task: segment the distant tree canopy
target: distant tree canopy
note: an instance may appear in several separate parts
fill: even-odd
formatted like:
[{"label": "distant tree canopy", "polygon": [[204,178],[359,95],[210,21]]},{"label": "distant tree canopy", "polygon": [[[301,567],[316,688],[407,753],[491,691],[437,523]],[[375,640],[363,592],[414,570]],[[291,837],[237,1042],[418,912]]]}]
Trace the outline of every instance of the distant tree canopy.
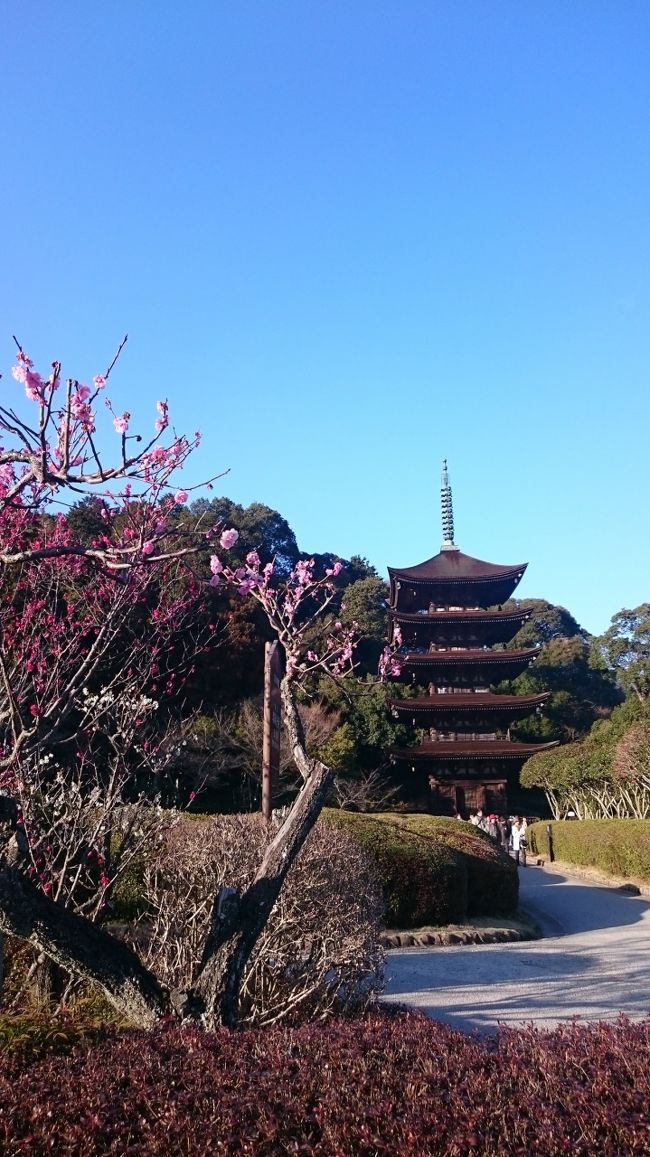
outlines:
[{"label": "distant tree canopy", "polygon": [[231,559],[243,564],[247,552],[257,551],[262,565],[274,560],[277,574],[283,576],[289,572],[301,556],[294,533],[287,522],[280,514],[264,504],[255,501],[246,508],[225,497],[218,497],[211,500],[201,499],[194,502],[188,510],[194,518],[203,512],[210,521],[221,520],[228,526],[235,527],[239,533],[239,541],[229,553]]},{"label": "distant tree canopy", "polygon": [[526,648],[535,645],[545,645],[556,639],[567,639],[577,637],[588,638],[588,634],[578,623],[568,610],[561,606],[555,605],[543,599],[511,599],[503,607],[507,610],[521,609],[530,611],[531,616],[508,645],[513,648]]},{"label": "distant tree canopy", "polygon": [[555,819],[561,818],[569,808],[581,819],[616,818],[650,818],[650,713],[647,703],[641,703],[635,698],[630,698],[613,711],[610,718],[596,722],[585,739],[540,753],[527,761],[522,770],[520,780],[524,788],[543,788]]},{"label": "distant tree canopy", "polygon": [[650,603],[644,603],[632,610],[623,609],[613,616],[610,627],[604,634],[594,639],[592,645],[593,661],[613,670],[620,685],[626,693],[635,695],[641,703],[650,699]]},{"label": "distant tree canopy", "polygon": [[542,742],[556,739],[566,742],[586,735],[595,721],[608,715],[623,698],[613,673],[602,667],[593,666],[589,635],[566,609],[540,599],[510,600],[506,607],[530,609],[531,617],[507,646],[514,648],[540,646],[540,651],[534,663],[519,677],[500,686],[500,690],[520,694],[531,694],[550,690],[551,695],[542,712],[512,726],[512,737],[532,742]]},{"label": "distant tree canopy", "polygon": [[360,640],[357,655],[360,670],[365,674],[376,673],[379,656],[386,642],[387,630],[387,603],[389,592],[388,584],[377,576],[370,575],[352,582],[345,590],[342,598],[341,615],[342,621],[350,623],[357,622]]}]

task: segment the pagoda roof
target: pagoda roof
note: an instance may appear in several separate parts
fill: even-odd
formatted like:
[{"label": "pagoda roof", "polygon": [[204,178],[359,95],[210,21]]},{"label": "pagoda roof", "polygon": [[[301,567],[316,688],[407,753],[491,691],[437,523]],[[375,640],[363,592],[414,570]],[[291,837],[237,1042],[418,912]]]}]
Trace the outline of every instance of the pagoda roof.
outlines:
[{"label": "pagoda roof", "polygon": [[421,698],[389,700],[390,710],[414,715],[441,712],[448,714],[458,711],[499,712],[513,710],[531,712],[548,700],[550,691],[531,695],[496,694],[487,692],[472,692],[468,693],[458,693],[436,694]]},{"label": "pagoda roof", "polygon": [[433,761],[490,762],[494,760],[524,760],[539,752],[551,749],[558,745],[558,741],[535,744],[504,740],[441,740],[423,743],[413,747],[395,747],[388,749],[391,758],[413,762]]},{"label": "pagoda roof", "polygon": [[480,608],[468,608],[436,610],[424,613],[414,612],[405,612],[395,608],[389,608],[388,613],[390,618],[398,622],[423,624],[454,623],[459,621],[471,623],[522,623],[531,617],[531,608],[521,608],[505,610],[488,610]]},{"label": "pagoda roof", "polygon": [[470,583],[483,583],[487,580],[498,580],[511,579],[518,583],[528,564],[504,565],[490,563],[465,554],[457,549],[444,549],[428,560],[412,567],[404,568],[388,568],[389,575],[396,580],[405,580],[410,582],[441,583],[447,585],[451,583],[465,584]]},{"label": "pagoda roof", "polygon": [[517,664],[525,665],[535,659],[540,653],[540,647],[517,650],[491,650],[482,648],[466,649],[461,648],[444,650],[398,652],[404,667],[455,667],[468,665],[475,666],[492,666],[496,667]]}]

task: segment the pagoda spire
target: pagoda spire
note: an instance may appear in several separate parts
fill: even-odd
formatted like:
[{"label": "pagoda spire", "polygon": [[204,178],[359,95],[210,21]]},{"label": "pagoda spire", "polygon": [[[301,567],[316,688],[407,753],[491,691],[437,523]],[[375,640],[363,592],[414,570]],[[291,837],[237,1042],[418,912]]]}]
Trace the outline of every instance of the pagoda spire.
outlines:
[{"label": "pagoda spire", "polygon": [[459,549],[454,542],[454,524],[453,515],[452,492],[448,476],[447,461],[445,458],[442,464],[441,487],[441,504],[442,520],[443,542],[441,548],[442,551]]}]

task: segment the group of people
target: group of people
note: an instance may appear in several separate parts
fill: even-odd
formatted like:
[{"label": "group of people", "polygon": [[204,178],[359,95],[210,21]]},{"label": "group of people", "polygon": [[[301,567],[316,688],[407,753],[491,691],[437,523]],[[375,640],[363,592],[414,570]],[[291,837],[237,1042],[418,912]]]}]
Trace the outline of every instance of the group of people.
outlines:
[{"label": "group of people", "polygon": [[526,838],[527,822],[525,817],[517,816],[506,817],[494,814],[485,815],[481,809],[469,815],[469,822],[478,827],[492,837],[508,854],[512,854],[517,865],[526,867],[526,854],[527,842]]}]

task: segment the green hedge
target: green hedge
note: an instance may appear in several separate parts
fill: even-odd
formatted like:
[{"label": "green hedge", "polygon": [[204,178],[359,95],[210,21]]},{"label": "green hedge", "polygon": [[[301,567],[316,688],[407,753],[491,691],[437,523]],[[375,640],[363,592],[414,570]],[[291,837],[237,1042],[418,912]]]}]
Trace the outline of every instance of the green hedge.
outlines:
[{"label": "green hedge", "polygon": [[[623,878],[634,878],[650,882],[650,820],[608,820],[562,821],[551,822],[555,858],[570,864],[595,868]],[[547,823],[542,822],[528,826],[529,847],[534,854],[548,855]]]},{"label": "green hedge", "polygon": [[467,823],[445,818],[419,814],[402,817],[410,831],[445,845],[459,853],[467,871],[468,900],[467,915],[472,916],[511,916],[516,912],[518,904],[518,874],[515,864],[487,834]]},{"label": "green hedge", "polygon": [[460,923],[470,915],[510,916],[516,911],[518,899],[518,878],[514,863],[483,833],[464,822],[420,814],[366,814],[326,810],[322,818],[347,830],[376,860],[381,874],[386,905],[386,922],[389,927],[402,928]]}]

